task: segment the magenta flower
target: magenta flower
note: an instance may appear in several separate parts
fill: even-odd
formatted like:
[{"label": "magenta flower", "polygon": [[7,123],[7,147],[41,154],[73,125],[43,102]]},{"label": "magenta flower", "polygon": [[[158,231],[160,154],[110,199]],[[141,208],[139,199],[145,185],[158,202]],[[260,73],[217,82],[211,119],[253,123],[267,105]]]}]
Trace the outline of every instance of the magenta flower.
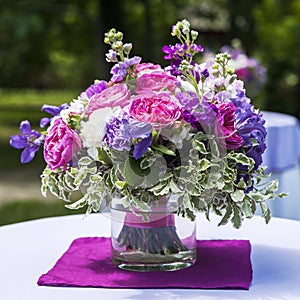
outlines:
[{"label": "magenta flower", "polygon": [[225,138],[226,146],[229,150],[240,148],[243,144],[243,139],[234,131],[236,131],[234,127],[234,114],[237,109],[232,103],[222,103],[215,106],[218,108],[218,119],[221,126],[222,133]]},{"label": "magenta flower", "polygon": [[102,92],[93,96],[88,104],[86,109],[86,113],[88,116],[94,111],[101,108],[110,107],[120,106],[122,108],[129,104],[130,92],[126,84],[122,83],[118,84],[115,84],[108,88],[103,90]]},{"label": "magenta flower", "polygon": [[44,149],[44,158],[50,169],[54,170],[60,167],[63,167],[65,171],[70,160],[71,161],[74,154],[77,150],[81,150],[81,141],[79,135],[73,130],[69,128],[65,121],[61,118],[56,118],[50,128],[45,138]]},{"label": "magenta flower", "polygon": [[31,129],[30,122],[26,120],[27,121],[22,121],[20,125],[20,130],[21,134],[17,135],[11,136],[10,141],[10,145],[15,148],[18,149],[24,149],[21,154],[20,161],[21,159],[21,163],[27,163],[31,161],[34,157],[40,146],[43,142],[44,140],[44,136],[36,131]]},{"label": "magenta flower", "polygon": [[153,124],[159,124],[165,126],[174,122],[175,121],[180,119],[182,115],[182,111],[180,106],[174,100],[170,94],[165,92],[157,93],[146,92],[146,93],[138,95],[134,97],[131,103],[129,110],[130,116],[136,120],[143,122],[147,122]]}]

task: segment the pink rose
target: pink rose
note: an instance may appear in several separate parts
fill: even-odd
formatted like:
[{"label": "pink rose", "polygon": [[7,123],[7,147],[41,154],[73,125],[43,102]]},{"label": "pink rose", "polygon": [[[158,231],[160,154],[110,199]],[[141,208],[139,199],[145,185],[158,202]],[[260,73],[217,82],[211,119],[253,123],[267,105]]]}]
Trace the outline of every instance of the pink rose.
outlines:
[{"label": "pink rose", "polygon": [[145,94],[138,95],[133,98],[129,109],[130,117],[139,121],[144,122],[148,122],[153,124],[168,125],[181,118],[182,112],[181,107],[174,101],[169,93],[150,93],[146,92]]},{"label": "pink rose", "polygon": [[87,116],[88,116],[93,112],[98,109],[108,107],[112,107],[119,106],[122,108],[129,104],[130,92],[126,84],[122,83],[118,83],[120,84],[115,84],[99,93],[100,94],[95,94],[90,100],[87,106],[86,111]]},{"label": "pink rose", "polygon": [[68,164],[71,160],[75,151],[80,150],[81,148],[81,142],[80,138],[77,133],[73,130],[69,128],[65,121],[61,118],[57,118],[51,126],[45,138],[44,149],[44,158],[50,169],[54,170],[62,166],[64,167],[64,170],[66,170]]},{"label": "pink rose", "polygon": [[221,126],[220,126],[222,131],[225,138],[227,149],[231,149],[229,150],[240,148],[243,144],[243,140],[236,132],[235,134],[234,121],[234,112],[235,112],[237,108],[235,107],[233,103],[222,103],[215,106],[218,108],[218,120]]},{"label": "pink rose", "polygon": [[172,92],[174,92],[176,88],[176,86],[177,80],[175,76],[169,75],[165,72],[154,72],[150,73],[146,73],[142,75],[138,78],[136,89],[136,92],[139,93],[143,92],[145,90],[156,91],[160,91],[166,89]]},{"label": "pink rose", "polygon": [[141,63],[136,66],[136,72],[139,73],[149,73],[155,71],[163,71],[163,70],[159,64],[147,63]]}]

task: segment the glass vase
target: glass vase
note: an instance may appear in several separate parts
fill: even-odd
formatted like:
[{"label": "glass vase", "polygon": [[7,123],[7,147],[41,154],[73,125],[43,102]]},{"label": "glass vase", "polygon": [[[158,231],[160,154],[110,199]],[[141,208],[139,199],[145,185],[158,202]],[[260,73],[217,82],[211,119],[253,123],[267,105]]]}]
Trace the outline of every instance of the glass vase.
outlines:
[{"label": "glass vase", "polygon": [[123,206],[119,198],[114,198],[111,203],[111,231],[112,253],[112,262],[122,269],[136,271],[172,271],[177,270],[191,266],[196,262],[196,221],[180,216],[176,214],[176,205],[172,201],[164,199],[153,204],[150,210],[142,211],[140,208],[133,211]]}]

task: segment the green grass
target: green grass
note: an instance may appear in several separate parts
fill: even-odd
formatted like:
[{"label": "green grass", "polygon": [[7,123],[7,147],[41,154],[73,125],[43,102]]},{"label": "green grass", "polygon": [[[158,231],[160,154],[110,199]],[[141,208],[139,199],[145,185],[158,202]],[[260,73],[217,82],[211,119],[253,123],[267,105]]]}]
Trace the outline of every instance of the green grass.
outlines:
[{"label": "green grass", "polygon": [[[34,159],[30,164],[25,166],[20,163],[20,155],[22,150],[13,149],[9,144],[9,140],[11,135],[19,134],[19,125],[22,120],[29,120],[33,128],[38,129],[39,119],[49,115],[41,110],[42,104],[57,105],[65,104],[78,97],[80,91],[51,90],[53,91],[19,90],[8,90],[0,89],[0,169],[3,175],[5,171],[17,171],[21,169],[28,169],[32,168],[42,170],[45,165],[43,159],[42,148],[38,153]],[[0,225],[47,217],[73,214],[84,213],[86,210],[81,210],[71,211],[64,207],[64,203],[60,200],[47,202],[42,200],[28,199],[28,200],[4,202],[0,207]]]},{"label": "green grass", "polygon": [[75,210],[70,210],[64,207],[64,202],[60,201],[43,202],[42,200],[29,200],[25,201],[12,202],[6,203],[0,206],[0,226],[19,222],[37,219],[48,217],[68,215],[76,214],[85,213],[85,209]]},{"label": "green grass", "polygon": [[41,111],[42,104],[56,105],[58,106],[64,103],[68,103],[73,99],[78,98],[79,91],[59,90],[42,91],[32,90],[6,90],[0,89],[0,143],[8,140],[11,134],[18,134],[19,123],[23,120],[29,120],[34,128],[38,128],[39,121],[41,117],[50,116],[46,113]]}]

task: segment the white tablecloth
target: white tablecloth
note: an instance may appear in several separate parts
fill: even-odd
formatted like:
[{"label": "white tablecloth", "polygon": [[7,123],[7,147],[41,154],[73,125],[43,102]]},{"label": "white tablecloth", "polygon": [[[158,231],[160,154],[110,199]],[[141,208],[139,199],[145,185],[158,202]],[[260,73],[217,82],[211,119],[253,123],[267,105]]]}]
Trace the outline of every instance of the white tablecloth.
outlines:
[{"label": "white tablecloth", "polygon": [[115,299],[202,299],[210,300],[223,299],[280,300],[284,299],[291,300],[300,299],[300,222],[286,219],[272,218],[270,225],[265,225],[263,219],[256,216],[252,219],[245,222],[240,230],[233,229],[230,224],[222,227],[216,227],[217,222],[213,216],[211,222],[207,222],[202,215],[198,218],[197,233],[198,239],[249,239],[252,245],[251,257],[253,268],[253,281],[249,291],[243,290],[158,289],[115,289],[93,288],[39,287],[36,283],[40,275],[48,271],[66,250],[75,238],[91,236],[110,236],[110,218],[100,214],[93,214],[85,219],[80,215],[44,219],[0,227],[0,299],[7,300],[38,300]]},{"label": "white tablecloth", "polygon": [[282,200],[278,199],[270,203],[270,206],[273,216],[282,217],[300,220],[300,167],[299,163],[300,157],[300,126],[298,120],[293,116],[286,114],[274,112],[270,112],[262,111],[263,114],[266,121],[267,137],[266,142],[267,148],[263,156],[263,165],[267,166],[269,171],[272,172],[272,179],[277,179],[279,182],[279,191],[289,192],[289,197]]}]

